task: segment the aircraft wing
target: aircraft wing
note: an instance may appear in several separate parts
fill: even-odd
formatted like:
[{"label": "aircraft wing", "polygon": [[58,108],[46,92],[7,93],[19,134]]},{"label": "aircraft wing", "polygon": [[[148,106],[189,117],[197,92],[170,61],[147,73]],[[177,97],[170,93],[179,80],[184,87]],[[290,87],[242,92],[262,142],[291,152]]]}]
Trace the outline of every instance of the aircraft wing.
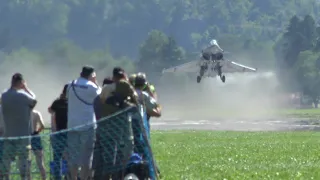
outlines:
[{"label": "aircraft wing", "polygon": [[240,64],[241,63],[237,63],[233,61],[228,60],[224,60],[223,62],[222,60],[222,72],[224,73],[228,73],[245,72],[256,72],[257,70],[258,69],[254,68]]},{"label": "aircraft wing", "polygon": [[163,69],[162,73],[166,73],[181,72],[198,72],[199,70],[199,64],[198,66],[199,61],[197,60],[195,61],[193,61],[186,63],[176,66],[165,69]]}]

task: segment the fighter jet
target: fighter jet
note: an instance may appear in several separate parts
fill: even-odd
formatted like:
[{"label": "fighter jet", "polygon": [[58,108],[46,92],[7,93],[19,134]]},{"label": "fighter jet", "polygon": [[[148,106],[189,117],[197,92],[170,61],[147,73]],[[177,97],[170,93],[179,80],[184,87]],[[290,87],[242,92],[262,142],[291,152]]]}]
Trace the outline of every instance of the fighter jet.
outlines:
[{"label": "fighter jet", "polygon": [[222,74],[224,73],[247,72],[255,72],[258,70],[255,68],[249,67],[235,62],[224,58],[225,51],[218,44],[217,40],[213,39],[208,46],[201,51],[199,60],[193,61],[163,70],[162,73],[186,72],[194,72],[198,73],[197,78],[197,83],[201,82],[202,78],[207,77],[214,77],[219,76],[223,84],[226,80],[226,76]]}]

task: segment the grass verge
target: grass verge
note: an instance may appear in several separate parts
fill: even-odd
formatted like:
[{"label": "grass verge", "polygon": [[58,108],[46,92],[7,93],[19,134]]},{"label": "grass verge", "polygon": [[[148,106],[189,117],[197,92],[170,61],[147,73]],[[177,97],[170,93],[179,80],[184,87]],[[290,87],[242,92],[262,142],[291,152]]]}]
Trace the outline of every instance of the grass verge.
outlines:
[{"label": "grass verge", "polygon": [[320,147],[320,133],[316,132],[227,132],[205,131],[156,131],[152,133],[152,140],[154,152],[163,175],[166,180],[170,179],[174,180],[181,179],[260,179],[320,179],[320,171],[319,173],[320,161],[319,155]]},{"label": "grass verge", "polygon": [[299,118],[319,118],[320,116],[320,109],[318,108],[314,108],[310,109],[282,109],[278,110],[277,114],[288,116]]},{"label": "grass verge", "polygon": [[[165,180],[192,179],[200,180],[205,179],[239,179],[320,179],[320,160],[319,156],[320,148],[320,132],[228,132],[210,131],[152,131],[152,142],[153,150],[162,174]],[[46,166],[47,171],[49,170],[50,152],[50,143],[48,137],[43,137],[42,141],[44,146]],[[33,158],[32,168],[33,172],[33,179],[40,179],[37,167]],[[20,179],[18,175],[12,175],[10,179]],[[18,172],[13,163],[13,171]]]},{"label": "grass verge", "polygon": [[[196,109],[190,113],[180,110],[174,111],[176,112],[172,114],[168,114],[162,119],[166,120],[166,116],[167,118],[178,117],[174,119],[200,119],[198,118],[205,119],[220,118],[224,119],[229,118],[229,119],[246,118],[257,118],[257,119],[273,117],[282,118],[291,118],[298,119],[296,118],[315,119],[320,119],[320,108],[303,109],[291,108],[284,108],[266,109],[252,110],[230,109],[225,109],[204,108],[200,109]],[[181,112],[178,115],[177,112]]]}]

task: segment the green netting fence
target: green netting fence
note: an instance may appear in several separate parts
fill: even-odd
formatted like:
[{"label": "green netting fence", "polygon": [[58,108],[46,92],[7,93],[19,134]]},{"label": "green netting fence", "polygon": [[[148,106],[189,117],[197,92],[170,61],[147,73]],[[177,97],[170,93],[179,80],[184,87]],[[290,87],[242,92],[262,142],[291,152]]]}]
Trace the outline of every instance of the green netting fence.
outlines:
[{"label": "green netting fence", "polygon": [[[114,179],[123,179],[125,175],[132,171],[141,177],[149,177],[152,179],[157,179],[157,170],[150,145],[149,132],[145,119],[136,107],[131,107],[109,117],[100,119],[96,124],[88,124],[64,131],[53,133],[48,130],[40,135],[15,138],[0,138],[0,179],[18,179],[43,179],[45,174],[47,179],[70,179],[70,169],[71,164],[88,164],[92,159],[92,179],[99,180],[111,178]],[[44,170],[39,169],[39,164],[41,157],[44,159]],[[89,155],[93,150],[93,157]],[[43,154],[40,153],[43,148]]]}]

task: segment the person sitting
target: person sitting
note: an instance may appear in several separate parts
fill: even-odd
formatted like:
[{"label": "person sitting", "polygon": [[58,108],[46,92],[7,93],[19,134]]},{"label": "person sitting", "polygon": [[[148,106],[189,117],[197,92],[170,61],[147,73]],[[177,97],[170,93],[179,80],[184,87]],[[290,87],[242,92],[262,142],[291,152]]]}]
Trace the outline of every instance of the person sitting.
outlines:
[{"label": "person sitting", "polygon": [[214,61],[217,60],[223,60],[223,54],[224,50],[220,47],[217,41],[218,40],[212,39],[210,42],[209,46],[208,46],[204,49],[202,51],[202,59],[209,61],[210,60]]}]

